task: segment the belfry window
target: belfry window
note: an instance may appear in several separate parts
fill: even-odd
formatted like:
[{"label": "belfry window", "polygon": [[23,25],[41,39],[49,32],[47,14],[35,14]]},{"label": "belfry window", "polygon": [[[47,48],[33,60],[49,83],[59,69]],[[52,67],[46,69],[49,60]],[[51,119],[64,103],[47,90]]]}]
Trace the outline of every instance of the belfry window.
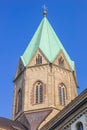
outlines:
[{"label": "belfry window", "polygon": [[43,84],[41,82],[37,82],[35,86],[35,97],[34,95],[35,99],[35,103],[37,104],[38,103],[42,103],[43,101]]},{"label": "belfry window", "polygon": [[18,113],[22,108],[22,90],[20,88],[17,94],[16,105],[16,113]]},{"label": "belfry window", "polygon": [[39,53],[38,56],[36,58],[36,64],[42,64],[42,55],[41,57]]},{"label": "belfry window", "polygon": [[66,93],[64,84],[60,84],[59,87],[59,99],[60,105],[66,105]]},{"label": "belfry window", "polygon": [[77,130],[83,130],[83,125],[80,121],[78,124],[77,122]]}]

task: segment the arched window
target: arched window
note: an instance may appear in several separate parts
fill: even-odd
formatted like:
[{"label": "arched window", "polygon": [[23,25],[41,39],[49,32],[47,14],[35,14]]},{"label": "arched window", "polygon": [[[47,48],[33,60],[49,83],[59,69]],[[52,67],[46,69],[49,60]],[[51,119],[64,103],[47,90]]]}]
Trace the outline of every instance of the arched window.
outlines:
[{"label": "arched window", "polygon": [[60,105],[66,105],[66,92],[64,84],[60,84],[59,87],[59,99]]},{"label": "arched window", "polygon": [[77,122],[77,130],[83,130],[83,125],[80,121],[78,124]]},{"label": "arched window", "polygon": [[36,58],[36,64],[42,64],[42,55],[41,57],[39,53],[38,56]]},{"label": "arched window", "polygon": [[38,103],[42,103],[43,101],[43,84],[42,83],[38,81],[35,85],[35,96],[34,94],[35,100],[36,105]]},{"label": "arched window", "polygon": [[16,103],[16,113],[18,113],[22,108],[22,90],[20,88],[17,94]]}]

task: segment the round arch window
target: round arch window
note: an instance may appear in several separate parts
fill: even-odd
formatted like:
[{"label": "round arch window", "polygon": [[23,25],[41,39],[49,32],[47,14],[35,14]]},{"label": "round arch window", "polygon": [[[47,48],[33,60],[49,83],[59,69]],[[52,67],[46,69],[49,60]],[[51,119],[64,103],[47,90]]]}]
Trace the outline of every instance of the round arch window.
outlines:
[{"label": "round arch window", "polygon": [[85,130],[83,128],[83,124],[80,122],[78,123],[77,124],[77,130]]}]

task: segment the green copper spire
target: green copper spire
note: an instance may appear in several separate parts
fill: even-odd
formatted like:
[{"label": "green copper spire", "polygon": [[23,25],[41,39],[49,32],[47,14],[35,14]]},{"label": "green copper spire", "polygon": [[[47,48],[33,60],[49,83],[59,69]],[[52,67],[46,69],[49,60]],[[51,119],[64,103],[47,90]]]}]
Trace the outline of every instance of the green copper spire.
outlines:
[{"label": "green copper spire", "polygon": [[52,63],[60,52],[61,51],[63,51],[64,55],[65,55],[68,62],[72,70],[76,69],[74,67],[74,62],[70,59],[69,55],[68,55],[59,39],[54,31],[52,27],[48,21],[46,17],[44,17],[41,22],[38,28],[29,44],[24,53],[21,57],[21,59],[25,67],[27,66],[37,50],[38,49],[40,49],[45,56],[48,60],[51,64]]}]

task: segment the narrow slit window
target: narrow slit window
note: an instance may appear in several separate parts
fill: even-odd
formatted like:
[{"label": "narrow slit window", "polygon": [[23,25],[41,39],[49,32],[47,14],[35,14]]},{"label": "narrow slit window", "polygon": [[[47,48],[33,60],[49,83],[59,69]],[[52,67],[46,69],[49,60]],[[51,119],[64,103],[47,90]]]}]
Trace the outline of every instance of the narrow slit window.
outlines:
[{"label": "narrow slit window", "polygon": [[38,103],[42,103],[43,101],[43,84],[41,82],[37,82],[35,86],[35,103],[37,104]]},{"label": "narrow slit window", "polygon": [[36,103],[38,103],[38,86],[36,86]]},{"label": "narrow slit window", "polygon": [[17,94],[16,105],[16,113],[18,113],[22,108],[22,90],[20,89]]},{"label": "narrow slit window", "polygon": [[44,102],[43,101],[43,88],[41,84],[40,86],[40,103]]},{"label": "narrow slit window", "polygon": [[62,84],[60,84],[59,87],[59,99],[60,105],[66,105],[66,97],[65,86]]},{"label": "narrow slit window", "polygon": [[60,105],[62,105],[62,96],[61,87],[59,87],[59,97]]},{"label": "narrow slit window", "polygon": [[38,56],[36,58],[36,64],[42,64],[42,56],[38,54]]}]

